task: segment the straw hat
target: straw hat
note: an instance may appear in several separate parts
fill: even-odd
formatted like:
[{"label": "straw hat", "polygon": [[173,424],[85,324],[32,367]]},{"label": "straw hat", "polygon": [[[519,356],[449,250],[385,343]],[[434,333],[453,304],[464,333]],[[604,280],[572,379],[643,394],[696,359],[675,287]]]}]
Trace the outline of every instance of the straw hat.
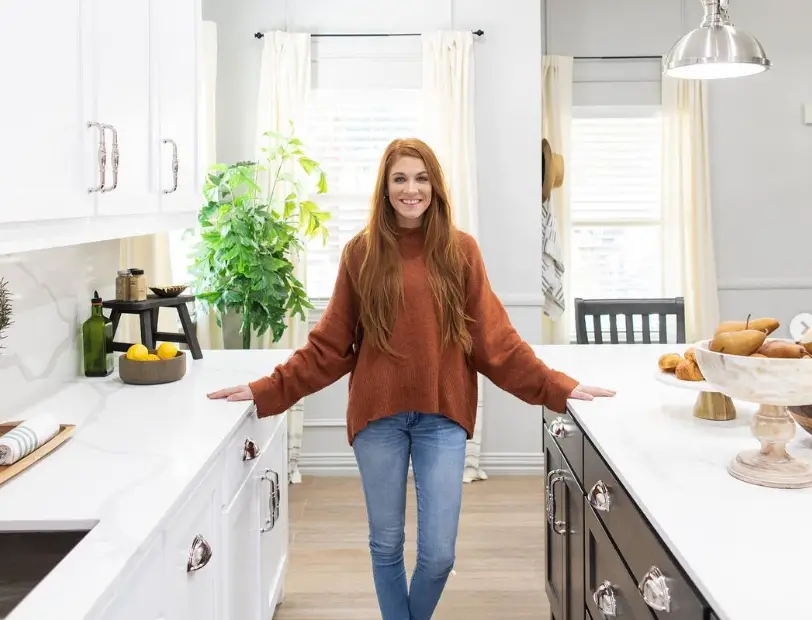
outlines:
[{"label": "straw hat", "polygon": [[563,186],[565,167],[563,156],[553,152],[548,140],[544,137],[542,140],[542,165],[543,171],[542,200],[546,202],[549,198],[552,190]]}]

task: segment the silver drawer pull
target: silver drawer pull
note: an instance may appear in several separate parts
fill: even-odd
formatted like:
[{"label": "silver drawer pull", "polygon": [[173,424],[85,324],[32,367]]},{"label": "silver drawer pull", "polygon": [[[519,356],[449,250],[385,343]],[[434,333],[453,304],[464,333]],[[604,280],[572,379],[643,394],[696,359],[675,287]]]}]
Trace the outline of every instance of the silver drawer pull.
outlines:
[{"label": "silver drawer pull", "polygon": [[112,186],[105,186],[100,190],[103,194],[117,189],[118,185],[120,155],[117,129],[114,126],[105,124],[106,125],[102,125],[103,129],[109,129],[112,133],[111,162],[113,174],[113,182]]},{"label": "silver drawer pull", "polygon": [[550,433],[556,438],[563,438],[567,436],[571,433],[571,429],[563,417],[559,416],[550,424]]},{"label": "silver drawer pull", "polygon": [[171,144],[172,148],[172,163],[173,185],[172,189],[164,189],[162,193],[167,194],[175,192],[178,187],[178,177],[179,167],[178,148],[176,142],[172,139],[167,138],[161,141],[165,144]]},{"label": "silver drawer pull", "polygon": [[246,437],[244,444],[242,457],[243,461],[248,461],[256,459],[260,455],[260,451],[259,447],[250,437]]},{"label": "silver drawer pull", "polygon": [[667,579],[660,569],[653,565],[639,583],[638,588],[644,600],[649,607],[654,610],[670,613],[671,609],[671,597]]},{"label": "silver drawer pull", "polygon": [[547,487],[546,492],[547,498],[546,505],[547,519],[554,532],[560,535],[566,535],[567,531],[567,525],[566,521],[559,521],[555,519],[556,514],[555,485],[559,482],[565,481],[565,471],[558,469],[548,472],[547,477]]},{"label": "silver drawer pull", "polygon": [[602,480],[598,480],[593,486],[587,495],[587,498],[591,506],[596,510],[606,512],[610,511],[611,501],[608,489]]},{"label": "silver drawer pull", "polygon": [[198,534],[195,537],[188,553],[187,566],[187,572],[193,572],[199,570],[207,565],[212,556],[212,548],[202,535]]},{"label": "silver drawer pull", "polygon": [[278,473],[271,469],[266,469],[260,477],[261,481],[269,483],[268,506],[268,515],[265,520],[264,524],[260,529],[261,534],[272,530],[279,518],[280,512],[280,503],[281,495],[279,487],[279,477]]},{"label": "silver drawer pull", "polygon": [[604,616],[611,617],[617,616],[617,602],[612,584],[608,581],[604,581],[593,594],[593,601]]},{"label": "silver drawer pull", "polygon": [[99,140],[97,148],[97,162],[99,178],[99,185],[87,189],[88,193],[100,192],[104,188],[106,175],[107,154],[106,145],[106,136],[104,126],[98,122],[88,121],[87,128],[97,128],[99,131]]}]

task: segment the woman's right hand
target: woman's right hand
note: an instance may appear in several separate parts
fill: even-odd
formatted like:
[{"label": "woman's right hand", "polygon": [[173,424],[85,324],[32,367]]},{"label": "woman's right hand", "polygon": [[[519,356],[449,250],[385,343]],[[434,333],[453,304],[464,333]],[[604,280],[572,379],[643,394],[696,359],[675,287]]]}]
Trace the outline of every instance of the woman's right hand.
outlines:
[{"label": "woman's right hand", "polygon": [[248,385],[240,385],[226,388],[207,394],[208,398],[213,399],[225,399],[228,401],[251,401],[254,399],[253,394]]}]

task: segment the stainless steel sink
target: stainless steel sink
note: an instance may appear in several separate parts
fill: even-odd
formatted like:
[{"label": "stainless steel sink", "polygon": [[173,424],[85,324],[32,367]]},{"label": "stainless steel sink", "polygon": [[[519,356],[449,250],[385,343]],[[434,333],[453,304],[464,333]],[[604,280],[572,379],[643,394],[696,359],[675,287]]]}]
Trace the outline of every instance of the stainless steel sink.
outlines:
[{"label": "stainless steel sink", "polygon": [[12,611],[37,585],[87,534],[88,530],[73,531],[0,531],[0,620],[6,618]]}]

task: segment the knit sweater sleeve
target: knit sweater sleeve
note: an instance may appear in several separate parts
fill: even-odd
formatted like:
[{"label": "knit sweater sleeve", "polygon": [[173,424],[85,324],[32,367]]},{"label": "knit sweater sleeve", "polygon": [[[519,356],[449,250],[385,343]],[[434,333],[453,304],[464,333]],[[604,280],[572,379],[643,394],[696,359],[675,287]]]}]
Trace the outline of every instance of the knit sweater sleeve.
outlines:
[{"label": "knit sweater sleeve", "polygon": [[342,256],[333,293],[320,319],[310,332],[306,343],[292,354],[286,362],[277,366],[271,375],[249,383],[257,410],[258,418],[283,413],[301,399],[330,385],[352,370],[356,360],[353,348],[358,313],[356,296],[350,275],[345,252]]},{"label": "knit sweater sleeve", "polygon": [[468,326],[473,342],[473,361],[475,369],[493,382],[497,386],[529,404],[545,406],[558,413],[565,411],[568,397],[579,381],[546,366],[536,355],[531,346],[522,339],[512,325],[502,304],[491,288],[481,253],[475,240],[469,235],[463,235],[469,266],[466,310],[470,320]]}]

